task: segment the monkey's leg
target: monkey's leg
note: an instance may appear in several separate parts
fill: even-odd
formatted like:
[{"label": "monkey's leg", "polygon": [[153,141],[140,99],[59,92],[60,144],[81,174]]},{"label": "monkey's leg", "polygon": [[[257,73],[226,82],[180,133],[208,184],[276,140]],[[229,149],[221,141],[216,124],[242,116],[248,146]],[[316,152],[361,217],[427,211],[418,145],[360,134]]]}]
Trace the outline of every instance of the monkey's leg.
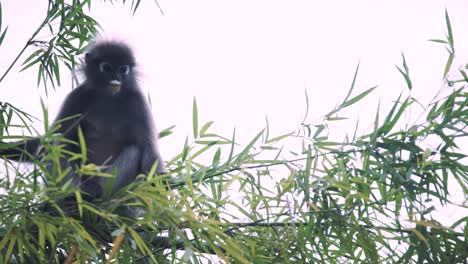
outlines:
[{"label": "monkey's leg", "polygon": [[[139,149],[134,145],[130,145],[123,150],[119,155],[112,165],[105,172],[110,173],[115,170],[117,171],[113,184],[112,192],[116,192],[125,186],[133,182],[135,178],[139,172],[139,163],[141,157],[141,153]],[[109,179],[107,178],[101,177],[102,182],[102,186],[107,186]]]},{"label": "monkey's leg", "polygon": [[[136,145],[130,145],[124,149],[114,162],[112,166],[108,169],[108,173],[115,169],[117,170],[117,173],[113,183],[112,191],[116,192],[127,185],[135,181],[136,176],[140,173],[140,160],[142,155],[141,152]],[[129,216],[137,218],[143,216],[144,212],[141,208],[132,206],[122,205],[121,207],[122,211],[121,212]],[[107,187],[109,183],[109,179],[107,178],[101,177],[103,186]]]}]

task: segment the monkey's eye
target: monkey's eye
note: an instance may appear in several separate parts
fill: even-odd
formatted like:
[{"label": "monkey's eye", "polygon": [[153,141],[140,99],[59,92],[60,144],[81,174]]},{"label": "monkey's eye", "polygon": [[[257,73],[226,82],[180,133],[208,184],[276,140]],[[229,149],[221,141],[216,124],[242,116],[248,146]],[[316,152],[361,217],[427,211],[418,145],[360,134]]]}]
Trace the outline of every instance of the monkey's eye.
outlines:
[{"label": "monkey's eye", "polygon": [[104,73],[105,72],[110,72],[112,71],[112,67],[109,63],[105,62],[101,62],[99,65],[99,68],[100,72]]},{"label": "monkey's eye", "polygon": [[119,67],[119,72],[124,75],[127,75],[129,73],[130,69],[129,65],[123,65]]}]

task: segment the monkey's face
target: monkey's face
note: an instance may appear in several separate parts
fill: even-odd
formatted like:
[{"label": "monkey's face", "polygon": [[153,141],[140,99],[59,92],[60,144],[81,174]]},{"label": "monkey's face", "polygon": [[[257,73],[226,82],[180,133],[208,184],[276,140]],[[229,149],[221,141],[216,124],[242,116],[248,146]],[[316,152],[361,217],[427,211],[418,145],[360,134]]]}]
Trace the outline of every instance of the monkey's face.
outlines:
[{"label": "monkey's face", "polygon": [[131,65],[113,65],[108,62],[104,61],[99,63],[99,72],[106,90],[112,95],[114,95],[120,92],[122,87],[123,83],[127,81],[131,72]]},{"label": "monkey's face", "polygon": [[111,95],[119,94],[124,89],[130,89],[135,86],[133,83],[135,79],[134,72],[134,59],[132,53],[126,46],[113,44],[103,43],[93,48],[90,52],[86,54],[85,60],[86,64],[85,69],[86,77],[93,87],[101,92]]}]

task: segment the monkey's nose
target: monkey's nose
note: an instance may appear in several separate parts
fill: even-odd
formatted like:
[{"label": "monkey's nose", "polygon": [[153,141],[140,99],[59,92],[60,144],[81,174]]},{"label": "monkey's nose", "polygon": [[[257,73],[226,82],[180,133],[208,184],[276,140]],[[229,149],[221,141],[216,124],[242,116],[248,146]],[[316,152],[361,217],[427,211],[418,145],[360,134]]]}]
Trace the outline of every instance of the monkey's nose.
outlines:
[{"label": "monkey's nose", "polygon": [[120,92],[121,86],[121,82],[117,80],[111,80],[109,83],[109,87],[111,91],[112,95],[114,95]]}]

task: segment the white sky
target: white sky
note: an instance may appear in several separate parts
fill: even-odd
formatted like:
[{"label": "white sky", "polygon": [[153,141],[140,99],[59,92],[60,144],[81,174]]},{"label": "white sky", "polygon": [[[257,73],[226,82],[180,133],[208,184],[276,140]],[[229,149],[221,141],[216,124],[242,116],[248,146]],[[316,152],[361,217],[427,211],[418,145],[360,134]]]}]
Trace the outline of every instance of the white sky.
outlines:
[{"label": "white sky", "polygon": [[[159,0],[166,15],[162,16],[153,1],[144,1],[136,15],[132,17],[128,7],[95,1],[92,14],[101,24],[106,36],[127,40],[136,50],[142,73],[141,84],[143,89],[151,93],[158,128],[162,129],[176,124],[175,135],[161,142],[163,149],[173,155],[180,150],[170,148],[175,144],[179,145],[191,131],[191,113],[193,96],[197,98],[201,122],[215,120],[214,130],[229,136],[234,128],[247,140],[264,126],[266,114],[277,134],[289,131],[297,126],[305,112],[304,90],[308,91],[311,108],[309,115],[312,121],[326,113],[343,99],[350,85],[357,62],[362,63],[355,94],[374,85],[380,85],[371,98],[346,112],[353,119],[348,123],[354,127],[355,118],[359,116],[362,123],[369,125],[372,121],[379,98],[387,107],[405,88],[405,82],[394,66],[401,65],[401,52],[405,53],[414,86],[413,95],[428,102],[440,87],[442,74],[447,55],[443,47],[426,40],[445,37],[444,7],[448,8],[454,32],[457,56],[454,68],[468,61],[468,34],[466,30],[468,5],[467,1],[393,1],[381,5],[373,1],[231,1],[177,1]],[[37,26],[45,13],[45,5],[42,1],[3,1],[4,25],[9,25],[9,32],[0,51],[0,71],[5,69]],[[1,100],[10,102],[41,118],[40,98],[33,93],[41,93],[54,117],[63,98],[70,90],[69,73],[63,72],[63,87],[46,98],[41,88],[35,90],[37,67],[15,76],[20,67],[16,68],[2,84]],[[24,18],[31,21],[25,24]]]},{"label": "white sky", "polygon": [[[196,96],[199,108],[200,123],[215,120],[212,130],[222,135],[230,136],[235,126],[241,141],[249,140],[264,127],[267,114],[274,134],[288,132],[297,127],[305,112],[304,90],[308,92],[310,100],[309,120],[313,120],[327,113],[338,103],[342,101],[350,85],[357,62],[361,64],[355,94],[376,85],[380,86],[370,98],[345,112],[352,119],[342,131],[353,131],[356,117],[360,119],[364,129],[373,122],[379,98],[385,109],[407,86],[394,65],[401,65],[401,52],[405,53],[413,84],[413,96],[427,103],[441,86],[442,75],[448,53],[442,45],[426,41],[435,38],[444,39],[446,28],[443,9],[448,8],[454,33],[456,54],[453,70],[468,62],[468,1],[246,1],[186,1],[158,0],[165,14],[161,14],[152,0],[144,2],[133,18],[128,6],[105,4],[95,0],[92,14],[101,24],[106,36],[127,40],[136,50],[142,71],[141,86],[151,94],[157,127],[161,129],[177,124],[174,134],[160,142],[164,156],[171,157],[180,152],[186,136],[191,134],[192,100]],[[46,1],[7,0],[2,2],[4,18],[3,25],[9,25],[9,30],[4,43],[0,48],[0,73],[4,71],[45,16]],[[38,93],[46,100],[53,118],[63,98],[70,90],[70,74],[63,71],[63,86],[46,98],[42,88],[36,89],[36,67],[18,75],[18,66],[0,86],[0,101],[7,101],[40,118],[42,114]]]}]

